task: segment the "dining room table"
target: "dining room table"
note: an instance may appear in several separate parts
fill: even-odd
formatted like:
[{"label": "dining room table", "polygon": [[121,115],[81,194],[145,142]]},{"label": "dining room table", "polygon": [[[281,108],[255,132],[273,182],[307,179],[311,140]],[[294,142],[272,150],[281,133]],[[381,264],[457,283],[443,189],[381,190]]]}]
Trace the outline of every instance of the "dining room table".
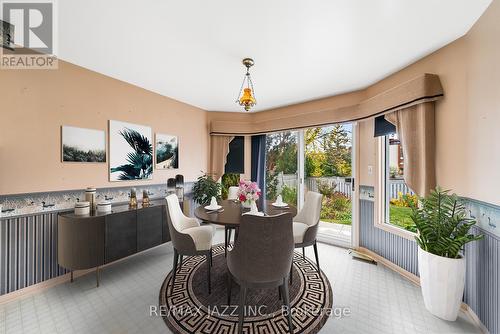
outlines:
[{"label": "dining room table", "polygon": [[[225,252],[227,255],[227,248],[230,242],[232,229],[235,231],[235,240],[237,239],[238,235],[239,226],[242,220],[243,215],[249,212],[250,208],[244,208],[239,200],[223,200],[219,202],[220,208],[211,210],[202,205],[197,207],[194,213],[196,218],[206,223],[224,226],[225,230]],[[266,200],[259,200],[257,204],[260,213],[261,211],[266,216],[271,216],[283,213],[290,213],[293,217],[297,214],[297,210],[295,206],[288,204],[285,206],[280,207],[273,205],[272,201]]]}]

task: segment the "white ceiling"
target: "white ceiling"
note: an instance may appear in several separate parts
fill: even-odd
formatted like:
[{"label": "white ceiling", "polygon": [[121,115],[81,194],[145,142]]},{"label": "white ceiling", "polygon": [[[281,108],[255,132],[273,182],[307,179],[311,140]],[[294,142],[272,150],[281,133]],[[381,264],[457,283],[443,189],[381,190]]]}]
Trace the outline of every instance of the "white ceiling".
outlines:
[{"label": "white ceiling", "polygon": [[258,104],[256,110],[263,110],[333,95],[363,88],[402,68],[465,34],[484,11],[492,0],[315,0],[261,0],[251,1],[229,0],[59,0],[58,5],[59,58],[158,93],[210,111],[243,111],[234,103],[244,74],[241,58],[252,57],[256,63],[252,70]]}]

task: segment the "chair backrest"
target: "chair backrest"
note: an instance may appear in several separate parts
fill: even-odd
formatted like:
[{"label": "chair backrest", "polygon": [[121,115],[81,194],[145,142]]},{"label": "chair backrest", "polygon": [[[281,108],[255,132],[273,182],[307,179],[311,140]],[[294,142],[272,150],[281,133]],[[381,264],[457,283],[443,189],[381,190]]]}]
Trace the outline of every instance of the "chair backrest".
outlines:
[{"label": "chair backrest", "polygon": [[323,195],[319,193],[311,191],[308,191],[305,198],[304,206],[293,220],[299,222],[306,224],[310,226],[316,225],[319,221],[321,212]]},{"label": "chair backrest", "polygon": [[239,187],[235,186],[232,186],[228,188],[228,200],[234,200],[238,199],[238,195]]},{"label": "chair backrest", "polygon": [[183,229],[182,222],[185,218],[185,217],[180,207],[179,201],[178,197],[174,194],[170,195],[166,197],[168,211],[169,213],[170,220],[174,228],[180,233]]},{"label": "chair backrest", "polygon": [[183,230],[182,221],[186,218],[183,213],[180,207],[179,200],[176,194],[172,194],[166,197],[166,204],[167,222],[172,242],[174,248],[181,252],[194,252],[196,249],[193,239],[187,234],[180,232]]},{"label": "chair backrest", "polygon": [[280,215],[265,217],[250,215],[243,215],[239,229],[238,238],[233,249],[228,254],[227,261],[229,269],[235,278],[248,283],[258,283],[275,282],[287,276],[291,267],[294,246],[292,216],[288,213],[284,213]]}]

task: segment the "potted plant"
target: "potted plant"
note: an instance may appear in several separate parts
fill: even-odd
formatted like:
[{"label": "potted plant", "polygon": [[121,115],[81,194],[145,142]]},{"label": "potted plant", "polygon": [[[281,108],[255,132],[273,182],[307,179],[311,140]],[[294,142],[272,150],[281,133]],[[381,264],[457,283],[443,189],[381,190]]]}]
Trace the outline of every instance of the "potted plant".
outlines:
[{"label": "potted plant", "polygon": [[452,194],[438,187],[425,198],[419,198],[419,205],[410,200],[412,211],[411,219],[414,223],[413,230],[418,233],[415,238],[418,245],[418,265],[420,277],[420,283],[425,306],[433,314],[445,320],[452,321],[456,320],[463,296],[465,280],[466,261],[462,252],[466,243],[481,239],[484,235],[475,235],[469,233],[470,228],[477,222],[467,217],[465,207],[458,198],[456,194]]},{"label": "potted plant", "polygon": [[222,199],[221,198],[221,184],[215,181],[209,174],[206,173],[196,179],[198,180],[194,183],[193,190],[193,200],[197,203],[201,205],[206,205],[210,204],[211,198],[214,197],[218,200]]}]

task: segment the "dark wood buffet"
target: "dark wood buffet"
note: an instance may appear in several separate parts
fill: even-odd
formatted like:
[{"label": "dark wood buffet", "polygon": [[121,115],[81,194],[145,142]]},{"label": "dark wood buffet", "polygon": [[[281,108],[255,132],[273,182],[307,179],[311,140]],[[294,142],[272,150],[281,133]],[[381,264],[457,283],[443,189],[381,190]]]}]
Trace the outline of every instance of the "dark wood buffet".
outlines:
[{"label": "dark wood buffet", "polygon": [[71,280],[73,280],[73,271],[78,270],[96,268],[97,287],[99,284],[99,267],[112,262],[151,248],[171,240],[168,229],[166,205],[165,200],[154,200],[147,206],[139,205],[135,208],[131,208],[127,205],[120,205],[112,207],[112,212],[104,214],[97,213],[93,215],[76,215],[72,213],[61,213],[58,217],[58,261],[59,265],[71,271]]}]

